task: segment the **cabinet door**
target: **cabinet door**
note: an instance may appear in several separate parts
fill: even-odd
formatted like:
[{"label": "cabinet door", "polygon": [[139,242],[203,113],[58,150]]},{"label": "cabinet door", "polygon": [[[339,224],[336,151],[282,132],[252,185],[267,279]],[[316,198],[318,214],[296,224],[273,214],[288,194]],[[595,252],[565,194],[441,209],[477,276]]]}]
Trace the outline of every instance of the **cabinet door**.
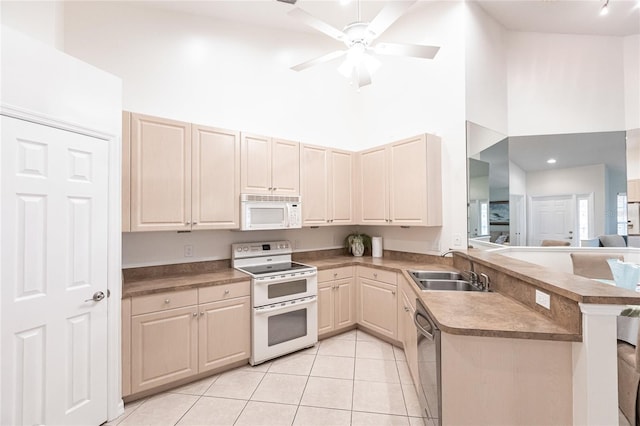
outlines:
[{"label": "cabinet door", "polygon": [[420,136],[391,144],[389,148],[389,191],[390,199],[389,203],[390,219],[391,223],[401,225],[422,224],[425,218],[427,190],[426,173],[426,142],[424,136]]},{"label": "cabinet door", "polygon": [[385,151],[385,147],[381,147],[373,150],[365,151],[360,154],[360,172],[359,176],[360,200],[361,224],[383,224],[387,223],[388,215],[387,163]]},{"label": "cabinet door", "polygon": [[277,139],[272,139],[272,180],[271,182],[273,189],[272,193],[282,195],[300,195],[300,143]]},{"label": "cabinet door", "polygon": [[241,134],[241,193],[264,194],[270,194],[272,186],[271,181],[271,138],[249,134]]},{"label": "cabinet door", "polygon": [[304,145],[302,147],[302,193],[303,225],[325,225],[329,223],[328,210],[329,201],[328,186],[328,163],[329,150],[319,147]]},{"label": "cabinet door", "polygon": [[250,296],[199,305],[200,316],[199,325],[199,372],[207,371],[239,361],[249,359],[251,335],[250,326],[250,311],[251,307]]},{"label": "cabinet door", "polygon": [[131,322],[132,329],[131,342],[131,392],[135,393],[197,374],[198,362],[198,334],[197,305],[155,313],[133,316]]},{"label": "cabinet door", "polygon": [[336,329],[346,327],[352,325],[356,322],[355,307],[355,287],[353,278],[349,278],[335,281],[334,285],[335,301],[335,309],[334,313],[335,317],[334,321]]},{"label": "cabinet door", "polygon": [[335,294],[334,285],[334,281],[327,281],[329,282],[318,283],[318,335],[329,332],[335,329],[334,318],[334,292]]},{"label": "cabinet door", "polygon": [[640,202],[640,179],[631,179],[633,180],[628,180],[628,186],[627,190],[628,198],[628,202]]},{"label": "cabinet door", "polygon": [[402,290],[402,298],[401,307],[402,311],[399,314],[402,324],[401,326],[399,325],[401,337],[408,366],[414,383],[419,383],[418,373],[417,340],[417,330],[413,320],[415,310],[409,300],[409,296]]},{"label": "cabinet door", "polygon": [[397,311],[396,286],[382,283],[365,278],[359,278],[359,289],[360,293],[358,313],[359,321],[364,325],[378,332],[391,338],[395,339],[397,335]]},{"label": "cabinet door", "polygon": [[193,195],[192,212],[193,224],[192,229],[230,229],[239,228],[240,158],[240,141],[238,132],[201,126],[193,125],[192,132],[193,147],[192,158],[192,185]]},{"label": "cabinet door", "polygon": [[131,142],[131,231],[182,230],[191,230],[191,135],[190,124],[132,113]]},{"label": "cabinet door", "polygon": [[131,211],[131,155],[130,150],[131,140],[131,113],[129,112],[123,111],[122,116],[122,197],[122,232],[131,232],[131,226],[130,219]]},{"label": "cabinet door", "polygon": [[329,218],[332,224],[353,224],[353,154],[345,151],[338,151],[332,150],[330,153],[330,178],[329,185],[330,201],[329,205],[330,211]]}]

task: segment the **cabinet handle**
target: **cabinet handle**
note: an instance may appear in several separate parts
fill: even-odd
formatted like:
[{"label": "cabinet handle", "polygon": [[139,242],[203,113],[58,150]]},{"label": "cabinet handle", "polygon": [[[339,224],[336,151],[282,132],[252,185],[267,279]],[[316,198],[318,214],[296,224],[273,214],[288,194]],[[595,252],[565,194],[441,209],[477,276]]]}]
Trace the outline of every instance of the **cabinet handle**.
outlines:
[{"label": "cabinet handle", "polygon": [[169,304],[170,302],[170,298],[169,300],[168,298],[164,300],[165,305],[166,304]]},{"label": "cabinet handle", "polygon": [[397,293],[394,291],[391,292],[393,296],[394,295]]},{"label": "cabinet handle", "polygon": [[193,225],[197,225],[199,223],[194,221],[193,224]]},{"label": "cabinet handle", "polygon": [[201,311],[200,314],[200,316],[204,316],[205,312],[203,311]]},{"label": "cabinet handle", "polygon": [[279,188],[273,187],[275,188],[272,188],[273,191],[275,191]]},{"label": "cabinet handle", "polygon": [[185,225],[190,225],[191,223],[192,222],[189,221],[185,222]]},{"label": "cabinet handle", "polygon": [[197,317],[198,315],[197,311],[196,313],[195,311],[192,315],[194,316],[192,317]]},{"label": "cabinet handle", "polygon": [[334,278],[337,277],[338,273],[335,273],[333,274]]},{"label": "cabinet handle", "polygon": [[374,275],[374,278],[377,278],[377,273],[372,274]]},{"label": "cabinet handle", "polygon": [[404,310],[405,312],[409,312],[409,308],[405,306],[404,305]]},{"label": "cabinet handle", "polygon": [[225,295],[228,295],[230,292],[227,288],[224,292]]}]

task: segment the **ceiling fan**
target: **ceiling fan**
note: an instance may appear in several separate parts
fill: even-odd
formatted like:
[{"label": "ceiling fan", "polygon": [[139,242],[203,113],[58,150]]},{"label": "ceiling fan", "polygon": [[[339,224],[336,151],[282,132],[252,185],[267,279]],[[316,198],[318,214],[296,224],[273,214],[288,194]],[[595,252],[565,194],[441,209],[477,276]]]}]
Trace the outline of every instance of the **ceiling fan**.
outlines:
[{"label": "ceiling fan", "polygon": [[349,24],[341,31],[299,8],[292,9],[288,14],[309,26],[345,44],[347,49],[334,51],[291,67],[292,70],[298,71],[345,56],[347,57],[338,70],[346,77],[350,77],[358,88],[371,84],[371,77],[380,64],[374,55],[402,56],[429,59],[433,59],[439,50],[440,47],[413,44],[380,42],[373,45],[374,41],[414,4],[417,0],[408,1],[390,1],[371,22],[362,22],[360,14],[360,2],[358,1],[358,14],[357,21]]}]

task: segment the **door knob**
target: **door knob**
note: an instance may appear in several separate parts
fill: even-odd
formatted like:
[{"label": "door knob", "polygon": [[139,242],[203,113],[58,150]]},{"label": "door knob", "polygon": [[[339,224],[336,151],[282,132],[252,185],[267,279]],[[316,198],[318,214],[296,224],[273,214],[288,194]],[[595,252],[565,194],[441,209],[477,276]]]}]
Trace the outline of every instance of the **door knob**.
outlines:
[{"label": "door knob", "polygon": [[86,301],[84,302],[91,302],[89,301],[98,302],[104,299],[105,298],[105,294],[101,291],[98,291],[93,294],[92,298],[84,300]]}]

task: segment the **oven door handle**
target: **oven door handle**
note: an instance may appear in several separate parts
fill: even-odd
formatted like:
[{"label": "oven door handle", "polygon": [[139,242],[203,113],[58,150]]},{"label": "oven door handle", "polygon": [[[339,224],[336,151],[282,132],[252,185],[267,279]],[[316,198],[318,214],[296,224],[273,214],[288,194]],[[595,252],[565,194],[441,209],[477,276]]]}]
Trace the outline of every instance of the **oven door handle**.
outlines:
[{"label": "oven door handle", "polygon": [[317,272],[311,270],[306,272],[302,273],[302,275],[297,275],[292,277],[288,277],[280,278],[280,277],[269,279],[271,278],[258,278],[254,280],[257,285],[268,285],[275,284],[283,282],[292,281],[299,279],[304,279],[311,278],[317,276]]},{"label": "oven door handle", "polygon": [[310,304],[316,302],[316,296],[311,296],[308,300],[304,300],[298,301],[294,303],[285,304],[285,306],[278,306],[266,308],[255,308],[255,314],[263,314],[272,312],[289,308],[294,307],[298,307],[304,305]]},{"label": "oven door handle", "polygon": [[432,333],[430,333],[419,323],[418,318],[418,317],[422,318],[428,322],[431,326],[433,330],[433,326],[430,320],[425,316],[418,312],[415,312],[414,317],[414,322],[417,328],[422,335],[426,337],[429,341],[433,341],[434,337]]}]

